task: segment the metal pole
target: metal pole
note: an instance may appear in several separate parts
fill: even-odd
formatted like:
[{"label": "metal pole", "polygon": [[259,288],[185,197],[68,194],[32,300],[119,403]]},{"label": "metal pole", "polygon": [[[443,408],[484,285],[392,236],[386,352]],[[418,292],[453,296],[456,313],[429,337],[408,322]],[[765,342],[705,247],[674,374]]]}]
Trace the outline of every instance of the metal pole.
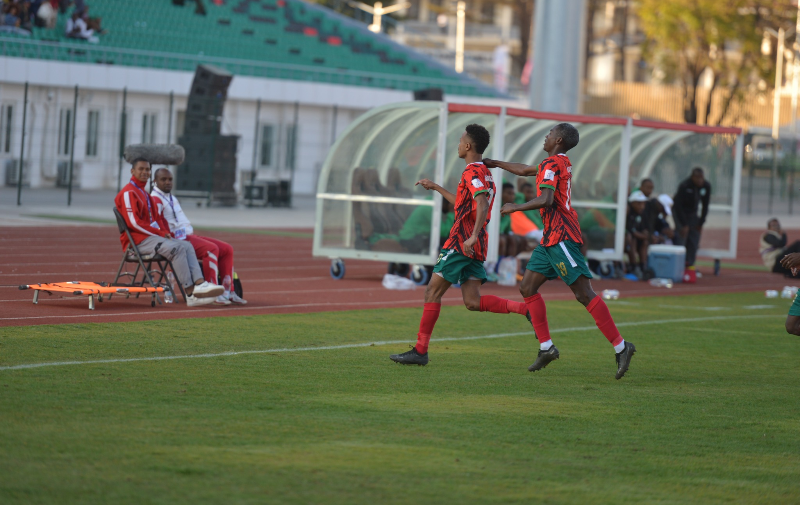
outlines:
[{"label": "metal pole", "polygon": [[123,98],[121,118],[120,143],[119,151],[118,170],[118,179],[117,192],[119,193],[121,186],[121,181],[122,165],[126,139],[127,114],[126,110],[127,94],[127,90],[126,86],[123,90]]},{"label": "metal pole", "polygon": [[774,184],[777,173],[777,164],[779,135],[779,131],[781,92],[783,68],[784,45],[785,33],[782,27],[778,32],[778,36],[776,66],[776,74],[773,101],[772,150],[772,167],[770,179],[768,209],[768,213],[772,213],[772,209],[774,190]]},{"label": "metal pole", "polygon": [[27,115],[28,91],[29,84],[26,81],[24,89],[23,121],[22,126],[22,131],[20,153],[20,163],[18,171],[17,192],[17,206],[21,206],[21,192],[24,173],[24,150]]},{"label": "metal pole", "polygon": [[461,74],[464,70],[464,54],[465,20],[465,2],[462,0],[457,1],[456,28],[455,57],[455,71]]},{"label": "metal pole", "polygon": [[290,178],[289,193],[287,196],[288,202],[288,206],[292,207],[292,195],[294,183],[297,152],[297,144],[299,113],[299,102],[295,102],[294,107],[294,115],[292,129],[292,142],[291,144],[292,154],[290,170]]},{"label": "metal pole", "polygon": [[173,119],[174,101],[174,94],[171,90],[169,97],[170,97],[169,106],[168,122],[167,139],[167,144],[171,144],[172,123]]},{"label": "metal pole", "polygon": [[331,145],[335,144],[336,138],[336,134],[338,115],[338,105],[334,105],[333,108],[332,124],[332,128]]},{"label": "metal pole", "polygon": [[70,159],[68,179],[68,206],[71,206],[72,187],[73,179],[74,156],[76,131],[75,132],[76,123],[77,109],[79,90],[78,86],[76,84],[74,94],[74,100],[72,121]]},{"label": "metal pole", "polygon": [[[259,97],[257,100],[256,108],[255,125],[252,165],[250,180],[249,202],[247,206],[252,207],[253,203],[254,182],[256,177],[257,163],[258,146],[260,122],[260,117],[261,101]],[[267,195],[264,195],[265,199]]]}]

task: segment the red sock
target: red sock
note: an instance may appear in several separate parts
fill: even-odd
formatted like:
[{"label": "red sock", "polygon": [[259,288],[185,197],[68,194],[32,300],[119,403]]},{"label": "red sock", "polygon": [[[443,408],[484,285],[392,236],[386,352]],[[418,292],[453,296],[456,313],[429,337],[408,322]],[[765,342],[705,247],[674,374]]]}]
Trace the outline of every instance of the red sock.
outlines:
[{"label": "red sock", "polygon": [[597,296],[585,307],[595,320],[597,326],[611,344],[615,346],[620,344],[623,340],[611,316],[607,306],[604,302],[601,297]]},{"label": "red sock", "polygon": [[525,315],[527,311],[527,309],[524,303],[516,302],[498,297],[493,295],[487,295],[480,298],[480,311],[485,312],[501,313],[502,314],[515,313]]},{"label": "red sock", "polygon": [[546,316],[546,306],[540,294],[538,293],[530,297],[524,299],[528,310],[531,314],[533,327],[540,343],[544,343],[550,341],[551,339],[549,331],[549,327]]},{"label": "red sock", "polygon": [[424,306],[417,343],[415,347],[418,353],[423,354],[427,353],[432,332],[440,313],[441,303],[425,303]]}]

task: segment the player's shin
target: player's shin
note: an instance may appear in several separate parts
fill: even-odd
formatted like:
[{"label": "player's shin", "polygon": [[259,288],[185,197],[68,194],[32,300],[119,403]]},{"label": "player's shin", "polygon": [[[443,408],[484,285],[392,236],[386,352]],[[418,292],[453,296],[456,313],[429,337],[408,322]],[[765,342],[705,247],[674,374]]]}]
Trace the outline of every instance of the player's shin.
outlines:
[{"label": "player's shin", "polygon": [[616,352],[621,352],[624,348],[625,343],[618,330],[607,306],[601,297],[597,296],[585,307],[595,320],[597,327],[614,347]]},{"label": "player's shin", "polygon": [[552,345],[546,313],[546,304],[539,293],[524,299],[527,308],[531,315],[532,325],[539,341],[541,350],[548,350]]},{"label": "player's shin", "polygon": [[441,303],[425,303],[424,306],[417,343],[415,347],[419,354],[426,354],[427,352],[432,332],[440,313]]},{"label": "player's shin", "polygon": [[514,313],[524,315],[527,313],[527,309],[526,304],[505,299],[492,295],[485,295],[480,297],[480,312],[490,312],[503,314]]}]

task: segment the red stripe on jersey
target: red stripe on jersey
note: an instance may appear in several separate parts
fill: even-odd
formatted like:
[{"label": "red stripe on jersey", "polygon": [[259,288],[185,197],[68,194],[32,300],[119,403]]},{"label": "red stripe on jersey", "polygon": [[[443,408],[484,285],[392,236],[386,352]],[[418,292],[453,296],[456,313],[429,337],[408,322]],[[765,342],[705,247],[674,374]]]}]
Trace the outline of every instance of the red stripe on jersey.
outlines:
[{"label": "red stripe on jersey", "polygon": [[472,258],[481,261],[485,261],[488,248],[488,232],[486,227],[490,221],[491,210],[496,191],[493,179],[489,170],[483,163],[468,164],[462,174],[456,194],[455,213],[455,221],[448,238],[444,245],[444,249],[453,249],[460,254],[464,255],[463,250],[463,242],[470,238],[475,227],[477,207],[474,196],[480,193],[488,193],[490,211],[483,226],[478,235],[478,240],[473,250]]},{"label": "red stripe on jersey", "polygon": [[577,213],[571,206],[571,188],[572,168],[571,163],[566,155],[560,154],[546,158],[540,165],[536,180],[537,195],[541,194],[542,186],[554,189],[554,198],[552,206],[539,209],[543,221],[544,229],[541,244],[545,246],[552,246],[566,240],[572,241],[578,244],[583,244]]}]

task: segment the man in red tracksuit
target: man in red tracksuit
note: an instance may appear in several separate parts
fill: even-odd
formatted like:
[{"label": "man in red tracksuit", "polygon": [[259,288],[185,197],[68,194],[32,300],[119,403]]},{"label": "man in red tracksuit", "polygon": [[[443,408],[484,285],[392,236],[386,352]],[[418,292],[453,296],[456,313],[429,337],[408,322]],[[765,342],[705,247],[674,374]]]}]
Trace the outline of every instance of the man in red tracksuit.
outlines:
[{"label": "man in red tracksuit", "polygon": [[[213,302],[215,297],[223,294],[223,287],[204,282],[203,273],[191,244],[173,238],[167,223],[156,211],[156,203],[144,189],[150,177],[151,165],[146,159],[139,158],[133,161],[131,171],[132,178],[115,198],[115,206],[124,219],[135,243],[141,254],[160,254],[170,260],[176,275],[186,291],[189,306],[205,305]],[[123,233],[120,238],[123,250],[127,250],[129,243],[127,235]]]}]

